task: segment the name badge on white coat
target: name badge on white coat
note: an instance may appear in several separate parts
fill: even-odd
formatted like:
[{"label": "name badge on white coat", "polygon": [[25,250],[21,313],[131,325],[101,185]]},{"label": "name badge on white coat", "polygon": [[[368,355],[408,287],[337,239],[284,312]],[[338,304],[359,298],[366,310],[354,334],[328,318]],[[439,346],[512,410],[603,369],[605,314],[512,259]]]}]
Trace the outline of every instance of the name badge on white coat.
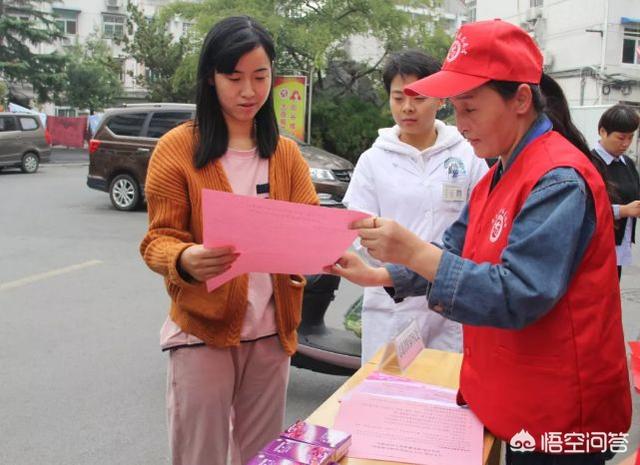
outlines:
[{"label": "name badge on white coat", "polygon": [[467,186],[462,184],[450,183],[442,183],[442,197],[444,201],[455,201],[462,202],[466,201],[467,197]]}]

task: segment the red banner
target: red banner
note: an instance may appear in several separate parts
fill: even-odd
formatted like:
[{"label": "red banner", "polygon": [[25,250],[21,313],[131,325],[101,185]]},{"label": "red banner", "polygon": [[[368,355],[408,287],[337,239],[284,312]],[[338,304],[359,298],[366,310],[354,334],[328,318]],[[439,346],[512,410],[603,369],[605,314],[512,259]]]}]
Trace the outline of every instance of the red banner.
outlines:
[{"label": "red banner", "polygon": [[63,117],[47,116],[47,127],[52,139],[52,145],[60,145],[70,147],[82,148],[84,145],[84,141],[87,124],[87,117]]}]

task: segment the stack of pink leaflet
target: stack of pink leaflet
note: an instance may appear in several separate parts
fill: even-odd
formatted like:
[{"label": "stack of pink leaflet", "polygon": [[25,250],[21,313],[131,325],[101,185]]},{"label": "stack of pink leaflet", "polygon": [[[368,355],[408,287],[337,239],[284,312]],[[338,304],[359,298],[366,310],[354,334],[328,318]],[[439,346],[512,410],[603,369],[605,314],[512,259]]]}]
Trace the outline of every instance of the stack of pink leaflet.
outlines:
[{"label": "stack of pink leaflet", "polygon": [[312,424],[299,420],[284,431],[280,436],[284,438],[322,447],[332,450],[331,460],[338,461],[345,455],[351,443],[351,436],[349,433]]},{"label": "stack of pink leaflet", "polygon": [[332,450],[324,447],[308,444],[302,442],[294,441],[283,438],[278,438],[273,441],[263,448],[261,452],[268,456],[286,459],[299,463],[307,465],[328,465],[332,460]]},{"label": "stack of pink leaflet", "polygon": [[452,389],[427,384],[407,378],[378,372],[374,372],[368,376],[365,380],[349,391],[342,397],[341,401],[345,400],[355,393],[365,393],[409,398],[427,400],[438,401],[448,403],[456,403],[457,391]]},{"label": "stack of pink leaflet", "polygon": [[339,412],[335,421],[335,427],[352,434],[352,443],[347,453],[348,457],[426,465],[481,465],[483,446],[483,426],[469,409],[458,406],[456,402],[456,391],[411,380],[406,378],[390,376],[385,374],[373,374],[341,399]]}]

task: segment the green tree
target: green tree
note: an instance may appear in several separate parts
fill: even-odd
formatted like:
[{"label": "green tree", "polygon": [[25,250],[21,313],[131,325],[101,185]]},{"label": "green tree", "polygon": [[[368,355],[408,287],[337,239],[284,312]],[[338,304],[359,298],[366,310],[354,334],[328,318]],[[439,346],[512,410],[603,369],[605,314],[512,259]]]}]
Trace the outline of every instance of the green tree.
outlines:
[{"label": "green tree", "polygon": [[4,81],[0,80],[0,106],[5,107],[6,105],[6,99],[8,95],[8,87]]},{"label": "green tree", "polygon": [[323,80],[323,86],[314,88],[312,115],[312,128],[311,137],[314,144],[356,162],[360,154],[368,148],[376,137],[378,128],[389,126],[392,122],[388,108],[386,94],[381,85],[381,77],[379,68],[372,71],[370,66],[358,63],[345,57],[330,61]]},{"label": "green tree", "polygon": [[319,94],[315,100],[313,114],[312,143],[350,160],[355,163],[362,152],[370,147],[377,134],[379,128],[389,126],[392,121],[384,109],[372,102],[363,100],[352,94],[337,98]]},{"label": "green tree", "polygon": [[26,0],[0,0],[0,75],[9,85],[11,98],[11,86],[26,83],[31,84],[38,101],[43,102],[55,99],[59,96],[64,87],[64,78],[65,56],[56,52],[48,54],[39,54],[32,51],[33,47],[54,42],[63,36],[50,13],[43,11],[42,4],[51,4],[53,0],[34,1]]},{"label": "green tree", "polygon": [[354,34],[371,34],[378,38],[387,48],[399,48],[404,38],[402,34],[410,18],[387,0],[334,0],[329,2],[317,1],[283,0],[203,0],[197,3],[179,1],[166,8],[163,14],[168,17],[176,15],[194,22],[196,30],[202,37],[214,23],[228,16],[244,14],[252,16],[266,27],[274,38],[278,52],[277,68],[281,70],[316,71],[320,78],[334,54],[340,52],[346,39]]},{"label": "green tree", "polygon": [[69,105],[80,108],[88,108],[91,114],[113,103],[116,98],[122,95],[122,86],[119,76],[121,66],[118,60],[113,57],[110,47],[102,38],[92,37],[83,46],[75,45],[68,54],[68,64],[66,70],[67,80],[66,93],[66,101]]},{"label": "green tree", "polygon": [[127,24],[128,34],[123,40],[125,45],[124,51],[146,68],[146,73],[134,77],[138,83],[148,90],[148,99],[154,101],[185,102],[194,100],[195,82],[178,70],[190,49],[189,35],[185,35],[176,39],[168,30],[168,20],[166,16],[155,15],[151,18],[147,18],[137,6],[130,2],[127,6]]}]

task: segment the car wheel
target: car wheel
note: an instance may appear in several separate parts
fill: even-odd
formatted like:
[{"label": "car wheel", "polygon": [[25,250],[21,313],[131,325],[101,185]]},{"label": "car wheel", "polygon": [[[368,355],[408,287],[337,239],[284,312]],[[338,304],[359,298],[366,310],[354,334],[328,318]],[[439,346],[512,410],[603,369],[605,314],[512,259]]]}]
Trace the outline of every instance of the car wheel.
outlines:
[{"label": "car wheel", "polygon": [[29,152],[22,156],[21,167],[22,172],[27,173],[34,173],[38,170],[39,164],[39,158],[35,153]]},{"label": "car wheel", "polygon": [[110,185],[109,191],[111,202],[116,209],[123,211],[129,211],[134,210],[141,204],[141,195],[140,188],[136,180],[131,175],[125,174],[120,174],[113,179]]}]

